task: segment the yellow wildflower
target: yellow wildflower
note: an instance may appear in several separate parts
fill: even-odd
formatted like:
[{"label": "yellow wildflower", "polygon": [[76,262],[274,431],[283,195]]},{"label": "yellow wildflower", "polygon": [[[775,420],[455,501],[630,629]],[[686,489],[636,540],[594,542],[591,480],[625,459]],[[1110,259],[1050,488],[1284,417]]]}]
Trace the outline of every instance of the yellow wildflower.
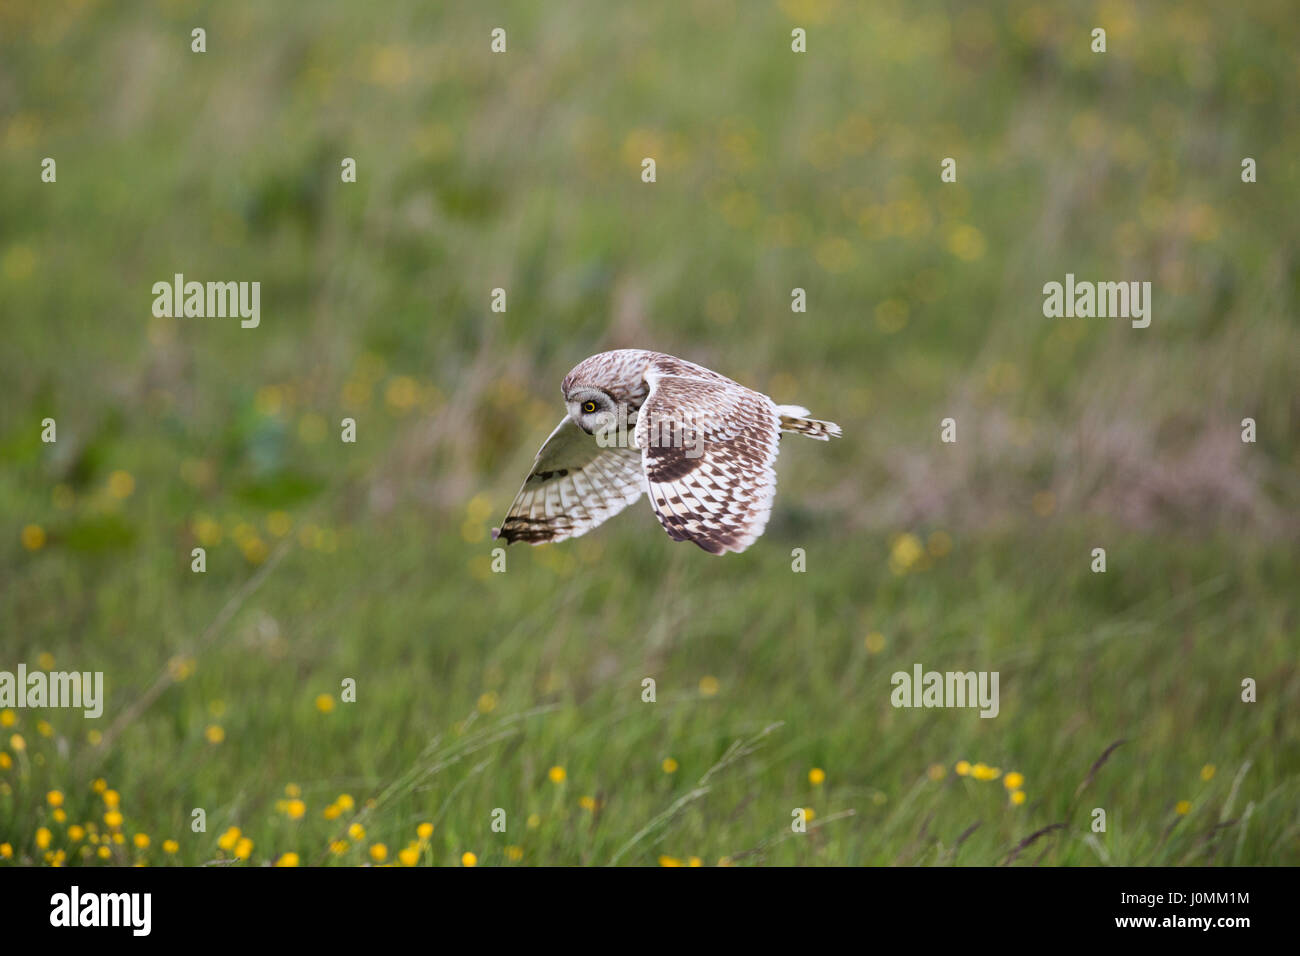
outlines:
[{"label": "yellow wildflower", "polygon": [[120,500],[129,497],[133,492],[135,484],[133,477],[127,472],[120,470],[116,470],[109,476],[108,487],[110,495],[114,498]]}]

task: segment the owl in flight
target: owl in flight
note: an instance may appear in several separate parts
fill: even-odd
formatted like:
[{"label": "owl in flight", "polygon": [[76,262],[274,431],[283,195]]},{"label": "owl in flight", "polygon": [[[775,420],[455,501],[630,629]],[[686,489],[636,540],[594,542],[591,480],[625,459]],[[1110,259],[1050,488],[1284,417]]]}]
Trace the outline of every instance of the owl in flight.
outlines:
[{"label": "owl in flight", "polygon": [[632,349],[604,352],[582,361],[563,379],[562,388],[568,413],[542,446],[530,472],[494,537],[537,544],[581,536],[647,494],[657,517],[670,539],[691,541],[712,554],[743,551],[765,531],[777,483],[774,470],[781,431],[795,432],[822,441],[842,435],[838,424],[811,419],[806,408],[774,404],[773,400],[702,366],[659,352]]}]

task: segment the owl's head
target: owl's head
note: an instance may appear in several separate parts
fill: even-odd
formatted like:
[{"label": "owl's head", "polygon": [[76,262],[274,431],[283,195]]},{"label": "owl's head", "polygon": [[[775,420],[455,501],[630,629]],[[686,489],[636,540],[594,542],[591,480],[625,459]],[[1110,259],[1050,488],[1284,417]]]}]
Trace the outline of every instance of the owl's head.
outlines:
[{"label": "owl's head", "polygon": [[565,400],[570,418],[589,435],[616,429],[619,422],[619,408],[613,397],[607,392],[597,387],[588,385],[575,385],[565,393]]},{"label": "owl's head", "polygon": [[584,431],[597,437],[624,436],[636,423],[637,412],[648,390],[643,376],[649,361],[656,353],[639,350],[616,350],[591,356],[573,368],[561,384],[570,418]]}]

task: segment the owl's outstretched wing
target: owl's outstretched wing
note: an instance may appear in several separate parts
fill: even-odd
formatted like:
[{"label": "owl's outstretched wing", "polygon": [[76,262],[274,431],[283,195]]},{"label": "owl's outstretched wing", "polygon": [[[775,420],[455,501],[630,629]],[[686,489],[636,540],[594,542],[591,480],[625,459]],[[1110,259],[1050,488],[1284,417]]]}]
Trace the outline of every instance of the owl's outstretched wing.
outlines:
[{"label": "owl's outstretched wing", "polygon": [[773,465],[779,449],[779,417],[770,398],[725,379],[715,380],[657,373],[652,366],[645,378],[651,389],[639,415],[636,430],[652,507],[668,535],[675,540],[689,540],[713,554],[743,551],[764,532],[777,486]]},{"label": "owl's outstretched wing", "polygon": [[641,452],[635,447],[601,447],[593,436],[584,432],[567,415],[542,446],[530,471],[499,529],[493,529],[493,535],[511,543],[521,541],[537,544],[580,536],[621,511],[639,498],[645,489]]}]

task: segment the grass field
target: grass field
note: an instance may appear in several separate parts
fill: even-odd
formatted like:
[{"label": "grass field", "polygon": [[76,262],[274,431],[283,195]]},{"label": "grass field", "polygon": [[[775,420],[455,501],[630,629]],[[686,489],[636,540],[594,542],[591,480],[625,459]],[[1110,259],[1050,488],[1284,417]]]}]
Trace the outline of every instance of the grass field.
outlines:
[{"label": "grass field", "polygon": [[[129,7],[85,1],[0,6],[0,667],[104,672],[104,714],[0,707],[0,865],[355,864],[1300,864],[1300,614],[1300,347],[1295,19],[1292,5],[965,3],[731,2],[392,5],[174,2]],[[562,409],[559,380],[586,355],[615,347],[648,347],[689,358],[844,426],[839,442],[784,441],[773,521],[746,554],[716,558],[665,537],[644,502],[576,542],[508,549],[506,573],[493,573],[491,535]],[[261,281],[261,321],[153,318],[151,286],[179,272],[196,281]],[[1152,281],[1153,321],[1044,318],[1042,286],[1065,278]],[[892,707],[892,673],[925,670],[999,672],[1000,713]],[[1108,29],[1107,53],[1089,51],[1093,27]],[[808,53],[790,52],[792,28],[808,30]],[[488,51],[496,26],[508,29],[507,53]],[[357,160],[357,183],[340,182],[342,158]],[[944,157],[957,159],[957,183],[939,181]],[[1242,157],[1257,160],[1258,182],[1241,182]],[[791,312],[791,289],[807,290],[808,312]],[[193,27],[206,28],[206,53],[190,52]],[[340,441],[341,419],[357,421],[356,444]],[[57,182],[40,181],[42,158],[57,160]]]}]

